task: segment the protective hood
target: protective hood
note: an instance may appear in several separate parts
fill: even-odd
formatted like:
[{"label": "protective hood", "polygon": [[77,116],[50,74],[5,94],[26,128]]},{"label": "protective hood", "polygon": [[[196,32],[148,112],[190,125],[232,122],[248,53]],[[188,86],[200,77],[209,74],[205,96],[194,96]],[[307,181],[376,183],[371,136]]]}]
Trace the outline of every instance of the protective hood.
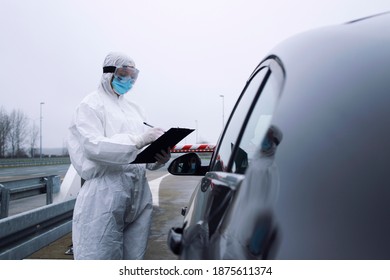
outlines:
[{"label": "protective hood", "polygon": [[[123,66],[130,66],[135,67],[135,62],[130,57],[125,54],[118,52],[110,52],[106,57],[103,64],[103,67],[108,66],[114,66],[118,67]],[[102,75],[101,82],[99,88],[106,92],[106,93],[111,94],[117,95],[112,88],[111,84],[111,80],[112,80],[114,74],[112,73],[103,73]]]}]

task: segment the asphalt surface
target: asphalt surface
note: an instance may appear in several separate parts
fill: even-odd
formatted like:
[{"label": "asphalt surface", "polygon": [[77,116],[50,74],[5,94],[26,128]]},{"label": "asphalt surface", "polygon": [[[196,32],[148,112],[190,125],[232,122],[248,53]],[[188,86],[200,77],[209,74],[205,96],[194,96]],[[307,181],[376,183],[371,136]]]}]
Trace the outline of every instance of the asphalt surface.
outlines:
[{"label": "asphalt surface", "polygon": [[151,231],[149,239],[149,243],[145,257],[148,260],[172,260],[178,258],[168,249],[167,242],[167,234],[172,227],[181,226],[183,221],[183,217],[181,214],[181,209],[189,204],[188,202],[197,183],[200,179],[200,177],[182,176],[177,176],[169,175],[161,181],[159,193],[159,206],[154,205],[154,212]]},{"label": "asphalt surface", "polygon": [[65,176],[66,172],[69,168],[69,164],[65,164],[63,165],[58,165],[38,166],[20,167],[4,168],[0,168],[0,182],[19,180],[36,177],[41,177],[53,175],[58,175],[62,177]]}]

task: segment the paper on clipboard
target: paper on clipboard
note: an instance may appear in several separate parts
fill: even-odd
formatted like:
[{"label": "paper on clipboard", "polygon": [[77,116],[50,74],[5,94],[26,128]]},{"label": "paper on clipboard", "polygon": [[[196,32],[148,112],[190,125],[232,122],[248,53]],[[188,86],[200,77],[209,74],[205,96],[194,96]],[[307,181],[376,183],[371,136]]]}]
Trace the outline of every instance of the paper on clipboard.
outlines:
[{"label": "paper on clipboard", "polygon": [[183,139],[188,135],[194,131],[194,129],[182,128],[171,128],[152,143],[140,153],[138,155],[135,160],[130,163],[153,163],[157,160],[153,157],[162,150],[167,150],[168,148],[172,148]]}]

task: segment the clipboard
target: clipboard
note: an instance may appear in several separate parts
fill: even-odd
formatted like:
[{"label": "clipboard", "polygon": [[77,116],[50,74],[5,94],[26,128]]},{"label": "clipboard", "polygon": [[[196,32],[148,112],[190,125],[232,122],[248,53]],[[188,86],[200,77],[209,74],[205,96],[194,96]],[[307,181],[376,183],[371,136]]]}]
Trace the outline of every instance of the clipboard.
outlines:
[{"label": "clipboard", "polygon": [[153,163],[157,161],[154,156],[162,150],[167,150],[169,147],[172,148],[183,139],[188,135],[194,131],[194,129],[182,128],[171,128],[157,139],[153,142],[141,152],[137,155],[136,159],[130,164],[139,163]]}]

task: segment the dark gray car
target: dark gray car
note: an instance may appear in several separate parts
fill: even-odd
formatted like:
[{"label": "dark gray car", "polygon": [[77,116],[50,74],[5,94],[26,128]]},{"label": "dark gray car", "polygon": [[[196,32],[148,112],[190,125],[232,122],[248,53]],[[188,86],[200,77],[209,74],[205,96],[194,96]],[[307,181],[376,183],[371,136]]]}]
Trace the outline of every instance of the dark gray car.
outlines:
[{"label": "dark gray car", "polygon": [[184,259],[390,259],[390,112],[390,14],[387,13],[339,25],[323,28],[297,35],[278,45],[259,65],[250,76],[236,104],[217,145],[209,166],[201,166],[197,154],[187,154],[173,161],[169,169],[175,175],[195,174],[203,176],[195,190],[187,209],[183,210],[184,217],[183,224],[171,230],[168,241],[172,250]]}]

